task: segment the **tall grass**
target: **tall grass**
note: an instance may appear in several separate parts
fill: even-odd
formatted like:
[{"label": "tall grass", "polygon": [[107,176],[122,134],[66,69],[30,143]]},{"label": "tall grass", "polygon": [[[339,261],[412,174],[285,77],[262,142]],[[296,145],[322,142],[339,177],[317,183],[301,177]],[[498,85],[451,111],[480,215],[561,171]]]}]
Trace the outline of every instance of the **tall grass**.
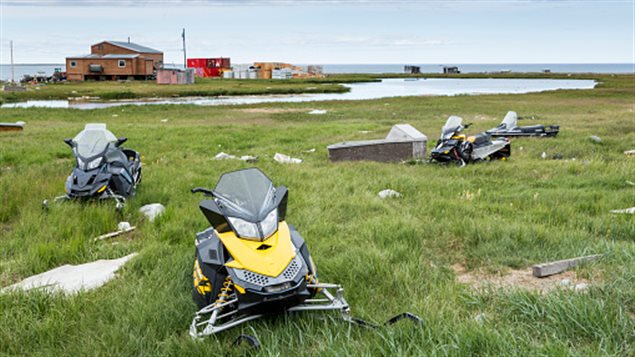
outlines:
[{"label": "tall grass", "polygon": [[[244,348],[233,349],[230,344],[239,333],[255,334],[262,342],[261,354],[489,355],[633,355],[635,351],[635,223],[633,216],[610,214],[608,210],[635,206],[635,188],[635,161],[621,152],[635,148],[634,76],[603,77],[601,88],[516,95],[393,98],[370,101],[203,107],[184,105],[134,106],[86,111],[67,109],[1,109],[1,121],[27,121],[24,133],[0,133],[0,287],[63,264],[77,264],[139,252],[115,280],[98,289],[68,297],[34,292],[0,294],[0,353],[11,355],[155,355],[199,355],[249,352]],[[376,331],[349,326],[331,314],[296,314],[258,320],[200,341],[192,341],[187,332],[195,307],[189,296],[194,234],[208,226],[190,189],[196,186],[213,187],[221,173],[253,165],[237,161],[218,161],[211,159],[219,152],[259,156],[257,167],[290,190],[288,219],[307,240],[322,281],[342,284],[354,315],[379,322],[403,310],[421,315],[426,324],[416,328],[406,321]],[[458,167],[423,164],[412,165],[363,162],[329,163],[325,146],[340,141],[383,137],[392,124],[409,123],[428,135],[431,147],[448,115],[457,114],[474,123],[471,133],[498,125],[507,110],[515,110],[522,116],[538,116],[541,124],[559,124],[562,130],[556,139],[513,139],[511,160]],[[112,203],[64,203],[44,213],[40,207],[41,200],[61,194],[66,176],[72,168],[72,155],[61,139],[75,135],[87,122],[105,122],[116,135],[129,137],[127,145],[143,154],[144,180],[120,217]],[[561,289],[547,295],[518,289],[475,291],[456,282],[451,266],[460,263],[472,270],[499,272],[591,253],[606,253],[603,259],[575,270],[593,283],[586,293]],[[121,219],[139,227],[130,237],[113,243],[93,242],[91,238],[114,229]],[[166,213],[151,224],[143,219],[137,208],[154,201],[166,205]],[[305,159],[301,165],[280,165],[271,160],[276,151]],[[403,193],[401,198],[381,201],[376,194],[387,187]],[[562,154],[563,160],[541,159],[541,153]],[[315,108],[329,110],[322,117],[305,114]],[[591,142],[589,135],[600,135],[604,143]],[[278,110],[244,110],[253,107]]]}]

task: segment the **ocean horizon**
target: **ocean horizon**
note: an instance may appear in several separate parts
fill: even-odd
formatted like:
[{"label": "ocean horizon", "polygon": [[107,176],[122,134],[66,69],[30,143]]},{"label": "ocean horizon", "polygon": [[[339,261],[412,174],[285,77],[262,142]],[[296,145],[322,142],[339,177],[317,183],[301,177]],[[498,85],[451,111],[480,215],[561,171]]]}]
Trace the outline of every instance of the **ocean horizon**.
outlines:
[{"label": "ocean horizon", "polygon": [[[442,73],[443,66],[457,66],[462,73],[516,72],[523,73],[536,73],[548,70],[554,73],[614,73],[618,74],[635,73],[635,64],[631,63],[547,63],[507,64],[503,63],[481,64],[456,63],[442,64],[429,64],[406,63],[402,64],[322,64],[325,74],[360,73],[378,74],[385,73],[391,74],[403,72],[406,65],[420,66],[423,73]],[[65,63],[36,63],[32,64],[14,64],[14,80],[20,80],[25,75],[45,74],[50,77],[58,67],[61,71],[65,71]],[[0,80],[6,81],[11,79],[11,64],[0,64]],[[180,66],[168,62],[167,65]],[[303,67],[307,64],[298,64]]]}]

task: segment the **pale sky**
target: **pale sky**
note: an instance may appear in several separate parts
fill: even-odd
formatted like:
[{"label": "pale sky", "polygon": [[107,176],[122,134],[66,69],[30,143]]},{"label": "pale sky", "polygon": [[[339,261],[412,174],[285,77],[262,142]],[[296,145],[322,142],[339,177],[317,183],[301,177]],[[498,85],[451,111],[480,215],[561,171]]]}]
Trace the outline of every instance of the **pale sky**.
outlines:
[{"label": "pale sky", "polygon": [[10,63],[9,40],[14,41],[14,62],[19,63],[63,63],[66,56],[88,54],[92,44],[105,40],[127,40],[163,51],[166,64],[182,64],[181,29],[186,28],[188,57],[231,57],[233,63],[247,63],[257,61],[276,61],[307,64],[378,63],[634,63],[634,26],[635,6],[633,0],[603,1],[527,0],[453,1],[373,0],[286,0],[139,0],[0,0],[0,63]]}]

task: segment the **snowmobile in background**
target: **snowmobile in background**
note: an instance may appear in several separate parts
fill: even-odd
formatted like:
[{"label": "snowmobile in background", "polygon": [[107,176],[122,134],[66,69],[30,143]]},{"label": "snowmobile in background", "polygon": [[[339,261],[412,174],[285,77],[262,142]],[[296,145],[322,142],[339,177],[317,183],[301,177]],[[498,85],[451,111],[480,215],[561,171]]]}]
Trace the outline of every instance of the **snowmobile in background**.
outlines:
[{"label": "snowmobile in background", "polygon": [[[318,272],[305,241],[294,227],[286,222],[288,191],[284,186],[274,187],[270,179],[262,172],[254,167],[223,174],[213,190],[202,188],[191,189],[193,193],[200,192],[209,198],[200,202],[200,209],[212,227],[196,234],[194,263],[192,279],[192,296],[199,309],[190,325],[190,335],[194,338],[208,336],[263,316],[288,312],[309,311],[338,311],[345,321],[371,327],[378,326],[350,316],[350,308],[343,295],[343,288],[339,285],[318,282]],[[421,322],[420,318],[410,313],[403,313],[388,320],[387,325],[405,318]],[[257,339],[248,335],[240,335],[236,342],[243,338],[254,347],[258,347]]]},{"label": "snowmobile in background", "polygon": [[501,123],[496,127],[485,132],[493,136],[516,137],[527,137],[531,136],[546,137],[556,136],[559,132],[559,125],[550,125],[546,127],[543,125],[521,126],[517,125],[518,118],[517,113],[513,111],[509,111],[506,115]]},{"label": "snowmobile in background", "polygon": [[[117,203],[117,209],[121,209],[127,197],[134,195],[137,186],[141,179],[142,166],[140,154],[133,150],[122,148],[122,144],[127,141],[127,138],[116,138],[113,133],[106,129],[106,124],[86,124],[84,130],[72,139],[65,139],[64,142],[71,147],[75,158],[76,164],[74,169],[67,179],[65,186],[66,194],[55,198],[55,201],[75,199],[114,199]],[[45,208],[49,202],[44,201]]]},{"label": "snowmobile in background", "polygon": [[462,118],[455,116],[450,116],[443,127],[441,135],[435,147],[431,152],[431,160],[439,162],[454,162],[461,166],[465,166],[468,163],[488,159],[505,159],[509,157],[511,153],[511,149],[509,140],[505,138],[492,139],[490,135],[486,133],[481,133],[468,137],[462,132],[472,124],[462,124]]}]

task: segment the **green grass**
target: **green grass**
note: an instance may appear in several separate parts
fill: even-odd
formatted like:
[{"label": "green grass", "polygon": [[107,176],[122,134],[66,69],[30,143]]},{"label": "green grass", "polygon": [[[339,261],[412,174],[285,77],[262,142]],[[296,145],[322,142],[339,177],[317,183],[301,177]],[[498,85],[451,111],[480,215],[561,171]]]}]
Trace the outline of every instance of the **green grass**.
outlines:
[{"label": "green grass", "polygon": [[109,100],[143,98],[154,98],[200,96],[253,95],[279,94],[320,93],[339,93],[348,91],[349,89],[338,84],[344,82],[372,81],[372,78],[349,79],[341,78],[337,81],[330,79],[295,79],[286,81],[278,80],[240,80],[212,78],[197,78],[194,85],[160,85],[153,81],[104,81],[68,82],[40,85],[27,85],[27,92],[0,92],[0,102],[13,102],[29,100],[65,100],[71,98],[85,100],[87,96],[92,100]]},{"label": "green grass", "polygon": [[[96,290],[69,297],[36,293],[0,294],[0,355],[221,355],[248,351],[231,349],[231,342],[240,333],[254,334],[263,343],[261,354],[396,355],[635,355],[635,217],[614,214],[608,210],[635,206],[635,188],[625,181],[635,182],[635,158],[621,153],[635,148],[634,76],[597,76],[602,84],[595,90],[567,90],[519,95],[395,98],[365,101],[199,107],[190,105],[132,106],[86,111],[70,109],[1,109],[0,121],[26,121],[24,133],[0,133],[0,287],[58,266],[139,253],[113,281]],[[208,226],[198,207],[199,197],[188,192],[194,186],[212,187],[223,172],[251,166],[243,162],[211,160],[220,150],[234,155],[258,155],[258,166],[278,184],[290,188],[288,219],[307,240],[322,281],[342,284],[354,315],[379,322],[401,311],[415,312],[427,322],[419,329],[406,322],[376,330],[349,327],[334,317],[320,320],[309,314],[276,317],[253,322],[200,341],[192,341],[187,332],[196,308],[190,297],[194,234]],[[523,122],[561,125],[559,137],[513,139],[510,161],[476,164],[461,168],[425,164],[411,165],[364,162],[330,164],[325,146],[340,141],[383,137],[393,124],[408,122],[429,136],[429,151],[448,115],[455,114],[474,124],[468,131],[474,133],[497,125],[508,109],[540,120]],[[75,135],[88,122],[105,122],[115,134],[130,138],[126,145],[143,153],[144,179],[120,218],[112,204],[61,204],[44,213],[40,207],[41,200],[62,194],[64,182],[73,165],[71,152],[61,139]],[[576,270],[594,282],[587,292],[558,291],[545,295],[513,289],[476,292],[456,282],[451,266],[459,263],[471,270],[501,272],[542,262],[604,252],[604,259]],[[121,219],[139,227],[128,239],[115,244],[91,241],[96,236],[113,230]],[[154,223],[144,222],[137,208],[155,201],[164,204],[168,211]],[[271,160],[276,151],[306,160],[300,165],[280,165]],[[380,200],[376,194],[387,187],[403,193],[400,199]],[[540,159],[541,152],[563,155],[564,160]],[[326,109],[329,113],[319,116],[305,114],[312,109]],[[103,91],[120,91],[120,84],[108,84]],[[604,143],[593,143],[588,136],[599,135]],[[473,318],[482,312],[487,317],[481,324]],[[462,197],[480,190],[471,201]]]}]

